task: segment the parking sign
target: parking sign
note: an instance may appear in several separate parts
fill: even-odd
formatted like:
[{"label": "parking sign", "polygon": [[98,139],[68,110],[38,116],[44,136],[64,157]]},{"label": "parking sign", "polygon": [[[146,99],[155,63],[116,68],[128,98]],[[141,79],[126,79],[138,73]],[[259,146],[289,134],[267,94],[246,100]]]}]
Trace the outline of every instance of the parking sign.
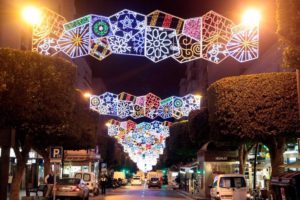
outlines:
[{"label": "parking sign", "polygon": [[53,162],[60,162],[62,161],[63,153],[63,148],[61,147],[50,147],[50,161]]}]

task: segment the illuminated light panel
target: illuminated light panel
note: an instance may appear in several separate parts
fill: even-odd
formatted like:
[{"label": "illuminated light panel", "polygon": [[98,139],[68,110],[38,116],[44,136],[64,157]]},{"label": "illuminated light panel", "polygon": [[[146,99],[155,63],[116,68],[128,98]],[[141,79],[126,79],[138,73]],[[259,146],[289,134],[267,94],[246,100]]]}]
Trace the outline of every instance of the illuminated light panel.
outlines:
[{"label": "illuminated light panel", "polygon": [[119,94],[119,95],[107,92],[99,96],[93,95],[90,96],[90,109],[98,112],[99,114],[104,115],[116,116],[123,119],[129,117],[136,119],[138,118],[145,117],[153,119],[159,116],[163,119],[174,117],[174,118],[179,119],[183,117],[187,117],[192,110],[200,109],[201,97],[196,95],[189,94],[183,97],[178,97],[174,96],[161,100],[161,98],[151,93],[143,96],[135,96],[128,93],[123,92]]},{"label": "illuminated light panel", "polygon": [[164,119],[172,118],[173,112],[173,97],[170,97],[160,101],[160,103],[157,113],[158,111],[158,116],[159,116]]},{"label": "illuminated light panel", "polygon": [[56,54],[60,51],[60,47],[57,42],[63,32],[63,24],[67,23],[66,19],[62,16],[46,8],[41,8],[41,20],[39,24],[33,26],[32,31],[32,51],[34,51],[44,55],[48,55],[51,56]]},{"label": "illuminated light panel", "polygon": [[[230,20],[213,11],[211,11],[200,17],[185,19],[157,10],[145,15],[125,9],[109,17],[91,14],[79,18],[69,22],[63,17],[49,9],[43,8],[42,12],[41,23],[34,25],[32,33],[32,50],[44,55],[52,56],[62,51],[71,58],[75,58],[90,55],[100,61],[112,54],[118,54],[136,56],[144,56],[154,62],[159,62],[170,57],[181,63],[187,62],[201,58],[217,64],[221,62],[229,56],[240,62],[245,62],[258,58],[258,45],[259,41],[258,32],[259,24],[252,23],[250,28],[246,28],[245,24],[236,25]],[[141,109],[137,106],[137,112]]]},{"label": "illuminated light panel", "polygon": [[98,38],[91,40],[90,41],[90,50],[89,55],[90,55],[100,61],[112,54],[112,52],[108,43],[107,38],[103,37],[104,38]]},{"label": "illuminated light panel", "polygon": [[145,56],[154,62],[158,62],[178,53],[179,51],[179,46],[176,35],[176,31],[174,29],[170,29],[153,27],[147,27],[146,31],[145,52]]},{"label": "illuminated light panel", "polygon": [[181,63],[183,63],[198,59],[202,58],[201,57],[202,50],[201,45],[201,43],[196,40],[192,39],[192,38],[185,35],[179,35],[178,37],[180,50],[179,53],[173,56],[174,59]]},{"label": "illuminated light panel", "polygon": [[182,111],[184,116],[188,116],[191,111],[194,110],[200,109],[201,98],[200,96],[188,94],[189,95],[187,95],[183,97],[182,98],[183,104]]},{"label": "illuminated light panel", "polygon": [[259,33],[258,26],[248,27],[250,26],[246,26],[242,25],[238,25],[234,27],[233,26],[232,33],[233,31],[232,37],[228,43],[227,42],[227,47],[229,55],[239,62],[246,62],[252,60],[257,59],[259,55]]},{"label": "illuminated light panel", "polygon": [[159,155],[163,154],[163,150],[165,147],[165,141],[169,134],[169,127],[171,124],[171,122],[164,122],[154,121],[150,123],[144,122],[137,124],[131,121],[124,121],[120,122],[116,120],[110,120],[108,128],[108,135],[116,139],[118,143],[122,145],[125,153],[128,153],[129,157],[136,163],[139,169],[146,172],[152,169],[156,165],[158,161]]},{"label": "illuminated light panel", "polygon": [[184,23],[184,19],[178,17],[165,12],[163,12],[159,10],[156,10],[147,15],[147,24],[148,26],[157,27],[168,28],[176,30],[176,33],[179,34],[182,32],[183,25]]},{"label": "illuminated light panel", "polygon": [[89,45],[90,41],[89,28],[89,24],[84,24],[86,25],[79,26],[69,30],[65,31],[64,32],[58,41],[58,43],[61,47],[61,51],[63,52],[70,57],[73,58],[81,57],[89,54],[90,47]]},{"label": "illuminated light panel", "polygon": [[183,30],[182,32],[183,34],[192,38],[200,42],[201,42],[202,38],[201,39],[202,33],[202,21],[201,17],[196,17],[198,18],[194,18],[186,19],[184,22]]},{"label": "illuminated light panel", "polygon": [[174,96],[173,99],[173,112],[172,114],[175,119],[179,119],[183,117],[184,116],[183,113],[183,108],[184,104],[182,99],[183,98]]},{"label": "illuminated light panel", "polygon": [[228,53],[226,47],[226,45],[230,39],[232,34],[231,35],[231,30],[234,25],[234,23],[230,20],[213,11],[211,11],[202,16],[202,37],[203,41],[202,52],[202,57],[207,60],[217,64],[221,62],[228,57]]},{"label": "illuminated light panel", "polygon": [[131,116],[132,117],[135,119],[143,117],[145,114],[145,107],[146,97],[144,96],[140,96],[136,97],[136,98],[134,102],[133,112]]},{"label": "illuminated light panel", "polygon": [[99,96],[100,101],[100,105],[98,107],[98,111],[100,114],[107,115],[117,116],[118,99],[117,95],[112,93],[106,92]]},{"label": "illuminated light panel", "polygon": [[91,16],[89,15],[85,15],[87,16],[84,16],[80,18],[74,20],[64,24],[64,30],[67,31],[74,29],[78,27],[80,27],[90,23]]},{"label": "illuminated light panel", "polygon": [[153,119],[157,117],[158,113],[157,114],[157,109],[158,109],[160,104],[161,98],[151,93],[149,93],[146,95],[145,110],[145,116],[151,119]]},{"label": "illuminated light panel", "polygon": [[126,38],[117,36],[113,36],[108,38],[109,43],[111,47],[113,53],[118,54],[128,55],[139,56],[144,56],[144,52],[145,46],[144,48],[145,42],[144,44],[145,38],[145,31],[143,30],[136,34],[131,38],[127,40]]},{"label": "illuminated light panel", "polygon": [[109,18],[107,17],[96,15],[91,15],[90,20],[90,33],[92,41],[94,39],[95,39],[103,37],[107,37],[112,35],[113,34],[111,30],[111,26],[109,20]]},{"label": "illuminated light panel", "polygon": [[113,15],[109,18],[112,27],[112,31],[115,36],[118,36],[123,38],[127,40],[131,38],[137,33],[146,28],[146,16],[136,12],[125,9]]}]

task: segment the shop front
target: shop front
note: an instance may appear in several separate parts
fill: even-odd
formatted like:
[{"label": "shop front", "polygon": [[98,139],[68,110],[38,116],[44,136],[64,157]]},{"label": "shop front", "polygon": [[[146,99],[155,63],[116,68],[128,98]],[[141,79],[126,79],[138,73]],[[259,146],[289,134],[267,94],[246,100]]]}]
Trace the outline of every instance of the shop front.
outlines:
[{"label": "shop front", "polygon": [[199,170],[198,177],[198,192],[199,196],[207,198],[210,197],[210,190],[209,186],[212,185],[215,176],[219,174],[230,174],[239,172],[238,151],[236,150],[226,150],[226,148],[216,148],[216,146],[210,143],[206,143],[199,151],[197,156],[199,165],[198,172]]},{"label": "shop front", "polygon": [[62,173],[63,177],[71,177],[73,176],[75,172],[83,171],[84,172],[94,172],[96,176],[97,177],[98,177],[99,171],[99,163],[101,159],[101,157],[96,150],[92,149],[88,149],[90,150],[65,150],[64,152],[63,167]]}]

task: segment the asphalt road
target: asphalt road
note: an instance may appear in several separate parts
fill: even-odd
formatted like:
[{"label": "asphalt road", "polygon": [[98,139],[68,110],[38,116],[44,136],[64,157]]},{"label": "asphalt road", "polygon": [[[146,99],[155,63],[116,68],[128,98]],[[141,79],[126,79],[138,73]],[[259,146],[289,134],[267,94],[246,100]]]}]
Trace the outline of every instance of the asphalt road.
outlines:
[{"label": "asphalt road", "polygon": [[121,188],[116,189],[112,190],[110,189],[108,190],[106,195],[102,195],[95,197],[90,197],[90,200],[183,200],[188,199],[192,199],[176,191],[167,189],[168,188],[164,187],[161,189],[152,188],[150,189],[147,188],[147,184],[142,186],[124,186]]}]

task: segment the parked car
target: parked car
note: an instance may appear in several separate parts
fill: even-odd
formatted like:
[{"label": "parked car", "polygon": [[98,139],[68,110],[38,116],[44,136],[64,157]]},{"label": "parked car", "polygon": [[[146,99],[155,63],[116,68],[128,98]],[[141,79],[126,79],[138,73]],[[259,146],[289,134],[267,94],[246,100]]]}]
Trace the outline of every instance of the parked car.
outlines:
[{"label": "parked car", "polygon": [[89,198],[89,190],[86,184],[82,179],[78,178],[65,178],[58,180],[58,181],[56,185],[56,199],[62,200],[63,199],[68,198],[66,197],[72,198],[76,197],[82,200],[88,200]]},{"label": "parked car", "polygon": [[74,175],[75,178],[84,179],[82,180],[86,183],[89,190],[89,193],[91,193],[95,196],[97,196],[99,193],[98,181],[95,175],[95,173],[91,172],[76,172]]},{"label": "parked car", "polygon": [[131,185],[142,185],[142,181],[140,176],[134,176],[131,180]]},{"label": "parked car", "polygon": [[150,179],[148,183],[148,188],[155,187],[161,188],[161,180],[160,182],[159,178],[155,177],[154,177],[150,178]]},{"label": "parked car", "polygon": [[210,186],[210,190],[211,200],[218,200],[229,199],[227,200],[233,199],[246,200],[250,199],[249,188],[248,190],[244,176],[239,174],[220,174],[222,175],[217,175],[214,179],[213,184],[214,185]]}]

